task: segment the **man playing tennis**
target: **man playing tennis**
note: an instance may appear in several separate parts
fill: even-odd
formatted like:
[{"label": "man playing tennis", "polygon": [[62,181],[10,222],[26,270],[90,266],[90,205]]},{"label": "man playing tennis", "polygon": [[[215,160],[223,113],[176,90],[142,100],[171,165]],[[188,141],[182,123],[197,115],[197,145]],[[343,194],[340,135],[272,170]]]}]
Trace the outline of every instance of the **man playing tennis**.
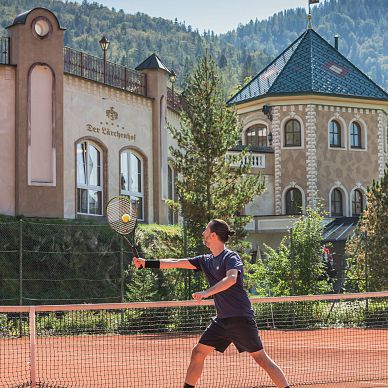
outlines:
[{"label": "man playing tennis", "polygon": [[210,221],[202,235],[204,243],[210,250],[212,254],[206,254],[187,259],[146,260],[139,258],[133,258],[134,263],[137,268],[158,268],[162,269],[179,268],[203,271],[210,285],[207,290],[194,293],[191,297],[198,301],[213,296],[217,312],[217,316],[207,328],[192,351],[191,360],[187,371],[184,388],[194,388],[202,372],[205,359],[214,349],[222,353],[233,342],[239,352],[247,351],[262,368],[266,371],[278,388],[290,388],[282,371],[266,353],[261,342],[250,301],[246,292],[243,287],[243,264],[238,254],[226,248],[225,244],[232,233],[226,221],[216,219]]}]

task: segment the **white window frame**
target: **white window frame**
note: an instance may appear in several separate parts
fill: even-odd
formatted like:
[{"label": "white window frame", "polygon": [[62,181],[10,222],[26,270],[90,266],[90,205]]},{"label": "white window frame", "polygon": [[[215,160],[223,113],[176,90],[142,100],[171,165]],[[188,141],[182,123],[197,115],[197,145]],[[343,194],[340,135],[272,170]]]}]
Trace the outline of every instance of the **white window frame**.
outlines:
[{"label": "white window frame", "polygon": [[333,216],[332,213],[332,198],[331,200],[332,195],[332,191],[335,189],[339,189],[341,191],[342,195],[342,206],[343,212],[342,217],[348,217],[349,215],[349,196],[347,191],[345,187],[340,183],[336,183],[330,190],[329,193],[329,216],[332,217],[341,217],[339,216]]},{"label": "white window frame", "polygon": [[294,188],[298,189],[301,193],[302,199],[302,205],[301,214],[294,216],[299,216],[305,214],[306,212],[306,202],[305,193],[302,187],[298,185],[293,182],[292,182],[287,186],[285,187],[282,193],[282,214],[286,215],[286,195],[288,191],[289,190]]},{"label": "white window frame", "polygon": [[[305,147],[305,132],[304,125],[303,121],[301,117],[295,114],[296,115],[291,116],[289,115],[283,119],[280,126],[281,130],[281,148],[285,150],[302,149],[306,148]],[[285,146],[285,129],[286,123],[291,120],[295,120],[298,121],[300,125],[301,135],[301,145],[299,146]]]},{"label": "white window frame", "polygon": [[[327,130],[328,140],[328,148],[331,150],[347,150],[348,138],[347,124],[346,124],[345,120],[341,117],[336,117],[334,116],[329,119],[328,124]],[[330,141],[330,124],[332,121],[336,121],[340,124],[341,128],[341,143],[340,147],[331,146]]]},{"label": "white window frame", "polygon": [[[367,151],[367,126],[365,122],[365,121],[360,118],[355,118],[350,121],[348,129],[348,149],[352,151],[362,152],[363,151]],[[360,139],[361,137],[361,148],[352,148],[351,143],[351,125],[355,122],[360,126],[361,134]]]},{"label": "white window frame", "polygon": [[[104,190],[103,179],[104,161],[104,157],[103,150],[95,142],[87,140],[83,140],[76,143],[76,172],[77,208],[77,214],[91,216],[102,216],[104,212]],[[81,143],[86,143],[86,151],[87,155],[86,160],[86,179],[88,182],[89,178],[88,170],[89,166],[88,162],[89,148],[92,146],[99,152],[100,156],[100,186],[91,185],[87,183],[85,184],[80,184],[78,177],[78,145],[83,144]],[[87,208],[87,213],[85,213],[78,211],[79,206],[80,206],[78,198],[78,191],[79,189],[91,191],[97,191],[101,192],[101,213],[99,214],[90,213],[89,203],[88,201]]]},{"label": "white window frame", "polygon": [[[141,198],[142,206],[141,211],[142,217],[138,218],[141,222],[145,220],[144,185],[144,158],[137,152],[130,148],[126,148],[121,150],[119,155],[120,165],[119,181],[120,189],[120,194],[123,195],[128,196],[130,199],[135,201],[135,198]],[[140,160],[141,192],[135,192],[130,190],[126,190],[122,189],[121,185],[122,165],[122,153],[126,153],[134,155],[138,159]],[[128,164],[128,175],[131,170],[130,165],[131,158],[129,157],[127,158]],[[128,180],[131,177],[127,176]]]},{"label": "white window frame", "polygon": [[357,189],[358,190],[362,193],[363,205],[364,205],[362,210],[364,210],[366,208],[367,204],[367,192],[366,188],[361,185],[356,185],[358,186],[353,187],[350,193],[349,202],[350,215],[353,216],[353,199],[354,193]]}]

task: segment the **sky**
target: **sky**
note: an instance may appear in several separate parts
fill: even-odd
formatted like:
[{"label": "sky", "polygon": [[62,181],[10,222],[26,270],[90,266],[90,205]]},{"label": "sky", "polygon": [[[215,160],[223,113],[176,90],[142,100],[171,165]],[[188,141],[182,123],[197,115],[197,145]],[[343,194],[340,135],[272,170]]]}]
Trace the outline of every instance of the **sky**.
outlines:
[{"label": "sky", "polygon": [[[308,0],[162,0],[93,0],[110,8],[114,7],[117,10],[122,9],[127,13],[133,14],[139,12],[147,14],[153,17],[161,17],[165,19],[173,20],[177,18],[179,22],[185,21],[186,25],[191,25],[194,29],[198,28],[200,32],[207,30],[212,30],[218,34],[226,32],[236,28],[239,23],[244,24],[256,19],[261,20],[265,19],[282,10],[299,7],[307,9]],[[81,3],[83,0],[75,0]]]}]

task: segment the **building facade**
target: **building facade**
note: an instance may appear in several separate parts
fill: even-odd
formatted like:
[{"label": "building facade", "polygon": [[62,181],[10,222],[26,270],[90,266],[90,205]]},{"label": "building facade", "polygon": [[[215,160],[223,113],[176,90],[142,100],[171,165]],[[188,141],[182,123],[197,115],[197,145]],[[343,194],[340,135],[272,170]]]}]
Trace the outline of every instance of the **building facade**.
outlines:
[{"label": "building facade", "polygon": [[304,213],[307,207],[315,208],[320,202],[327,214],[327,222],[342,217],[344,224],[351,224],[346,219],[359,216],[366,204],[366,188],[376,179],[382,177],[387,159],[387,130],[388,94],[339,53],[338,47],[333,47],[312,29],[309,28],[261,72],[231,98],[228,103],[236,108],[243,127],[242,144],[250,147],[253,158],[263,161],[253,170],[262,173],[266,183],[266,193],[246,207],[246,212],[254,216],[254,221],[250,226],[252,243],[259,249],[263,242],[276,246],[293,221],[289,217]]},{"label": "building facade", "polygon": [[155,54],[146,59],[136,70],[125,68],[64,46],[64,31],[53,12],[43,8],[35,8],[16,17],[12,25],[8,27],[9,37],[2,40],[7,53],[0,66],[0,89],[4,97],[0,103],[1,126],[0,137],[0,213],[8,215],[21,215],[29,217],[55,217],[62,218],[103,217],[108,199],[119,194],[130,196],[137,204],[139,218],[145,222],[172,223],[171,215],[164,200],[173,197],[173,172],[169,163],[169,146],[173,144],[166,122],[179,126],[179,116],[176,109],[177,96],[169,87],[170,71]]}]

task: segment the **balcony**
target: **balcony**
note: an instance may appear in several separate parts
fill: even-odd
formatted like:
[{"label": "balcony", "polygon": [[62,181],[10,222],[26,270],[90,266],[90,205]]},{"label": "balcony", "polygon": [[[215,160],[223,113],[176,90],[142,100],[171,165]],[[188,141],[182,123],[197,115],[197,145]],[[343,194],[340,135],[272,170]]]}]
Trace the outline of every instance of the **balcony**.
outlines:
[{"label": "balcony", "polygon": [[248,165],[252,168],[257,168],[264,169],[266,166],[266,156],[264,153],[250,152],[241,159],[237,158],[236,157],[241,153],[237,151],[228,151],[226,158],[230,160],[229,161],[233,158],[234,159],[236,158],[237,160],[232,161],[231,166],[235,167],[246,166]]},{"label": "balcony", "polygon": [[104,60],[102,59],[68,47],[64,47],[64,72],[73,75],[81,77],[98,82],[144,96],[146,96],[146,78],[145,74],[129,68],[107,61],[104,67]]}]

